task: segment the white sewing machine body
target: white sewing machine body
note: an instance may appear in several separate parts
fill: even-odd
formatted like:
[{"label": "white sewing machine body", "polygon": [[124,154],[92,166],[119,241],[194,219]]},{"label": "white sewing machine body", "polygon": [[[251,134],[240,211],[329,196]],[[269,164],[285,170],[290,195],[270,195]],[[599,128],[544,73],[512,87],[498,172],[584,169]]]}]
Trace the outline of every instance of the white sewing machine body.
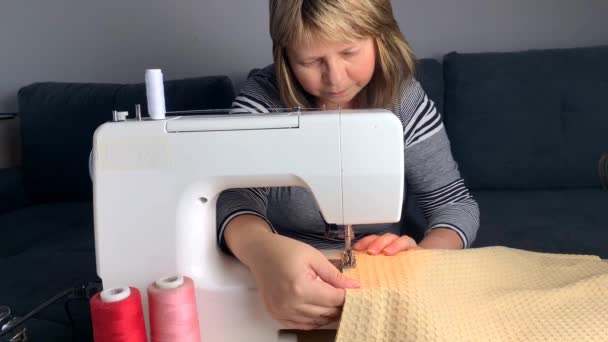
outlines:
[{"label": "white sewing machine body", "polygon": [[326,222],[341,225],[398,222],[401,216],[404,182],[403,137],[402,125],[393,113],[382,110],[358,110],[261,114],[170,117],[164,120],[131,120],[102,124],[95,133],[93,150],[94,214],[97,271],[105,287],[132,286],[140,288],[147,313],[146,286],[155,280],[168,275],[179,274],[191,277],[195,282],[201,337],[205,341],[277,341],[281,326],[267,314],[249,271],[234,258],[222,254],[216,243],[216,205],[219,194],[225,189],[270,186],[302,186],[312,190]]}]

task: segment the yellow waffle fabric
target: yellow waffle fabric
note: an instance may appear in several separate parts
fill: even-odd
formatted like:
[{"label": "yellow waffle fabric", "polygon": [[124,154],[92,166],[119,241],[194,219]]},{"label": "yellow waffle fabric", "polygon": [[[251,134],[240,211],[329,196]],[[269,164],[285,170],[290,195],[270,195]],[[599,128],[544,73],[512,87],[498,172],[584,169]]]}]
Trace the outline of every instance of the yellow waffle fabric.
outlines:
[{"label": "yellow waffle fabric", "polygon": [[351,277],[360,280],[362,288],[348,290],[336,339],[337,342],[365,341],[369,342],[430,341],[608,341],[608,263],[595,256],[540,253],[502,247],[488,247],[463,250],[419,250],[403,252],[395,256],[371,256],[361,253],[356,254],[357,267],[344,272]]}]

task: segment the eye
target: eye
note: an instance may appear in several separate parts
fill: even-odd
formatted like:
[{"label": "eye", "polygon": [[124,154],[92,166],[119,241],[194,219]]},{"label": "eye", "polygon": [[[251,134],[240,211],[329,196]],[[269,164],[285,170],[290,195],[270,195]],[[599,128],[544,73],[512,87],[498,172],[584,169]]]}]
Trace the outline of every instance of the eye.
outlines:
[{"label": "eye", "polygon": [[341,54],[346,57],[350,57],[356,55],[358,51],[354,50],[347,50],[349,51],[345,51]]},{"label": "eye", "polygon": [[316,65],[320,63],[320,59],[317,59],[307,62],[300,63],[304,66],[312,66]]}]

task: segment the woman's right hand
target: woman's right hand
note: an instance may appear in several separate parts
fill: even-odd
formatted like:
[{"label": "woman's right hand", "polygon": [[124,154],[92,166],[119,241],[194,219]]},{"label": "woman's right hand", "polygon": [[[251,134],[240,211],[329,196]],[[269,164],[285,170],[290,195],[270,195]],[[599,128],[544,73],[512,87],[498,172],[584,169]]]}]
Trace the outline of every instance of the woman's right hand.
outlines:
[{"label": "woman's right hand", "polygon": [[263,241],[257,241],[255,252],[251,253],[247,261],[247,265],[255,276],[257,285],[267,309],[272,317],[282,323],[286,328],[305,330],[313,329],[326,325],[339,318],[345,297],[345,288],[359,288],[359,283],[355,280],[346,277],[318,250],[305,243],[276,234],[266,234]]}]

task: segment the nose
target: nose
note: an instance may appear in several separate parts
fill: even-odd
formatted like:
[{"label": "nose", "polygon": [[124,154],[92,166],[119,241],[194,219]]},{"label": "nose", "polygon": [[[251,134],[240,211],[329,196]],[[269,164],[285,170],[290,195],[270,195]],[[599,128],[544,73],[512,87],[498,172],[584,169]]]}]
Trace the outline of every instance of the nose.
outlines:
[{"label": "nose", "polygon": [[342,84],[344,78],[346,74],[346,71],[343,65],[337,60],[330,60],[325,62],[325,69],[323,75],[323,80],[326,85],[333,87]]}]

